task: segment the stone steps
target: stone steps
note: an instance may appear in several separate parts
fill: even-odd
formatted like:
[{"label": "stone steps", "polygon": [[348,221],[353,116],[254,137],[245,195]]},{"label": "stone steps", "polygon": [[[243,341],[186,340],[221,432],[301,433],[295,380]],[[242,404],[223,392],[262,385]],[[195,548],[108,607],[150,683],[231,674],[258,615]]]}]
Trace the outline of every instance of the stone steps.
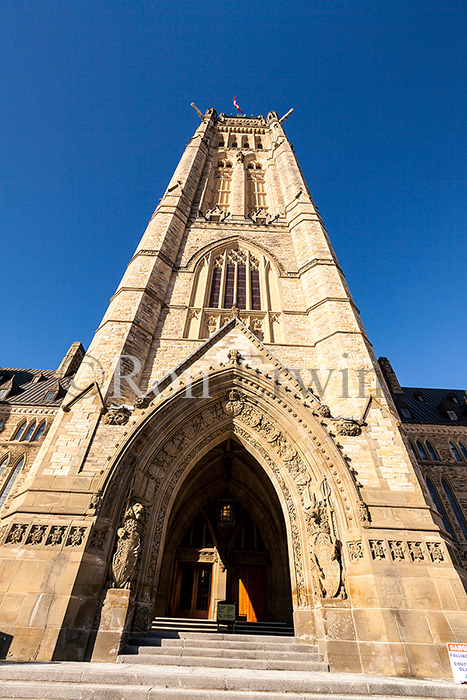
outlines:
[{"label": "stone steps", "polygon": [[163,698],[174,700],[325,700],[331,694],[334,700],[382,700],[388,698],[467,700],[467,686],[455,684],[451,681],[389,678],[353,674],[293,671],[255,671],[242,668],[226,669],[161,666],[137,666],[133,664],[108,664],[80,662],[22,663],[0,662],[0,699],[21,700],[147,700]]},{"label": "stone steps", "polygon": [[[216,622],[204,621],[200,631],[197,620],[175,620],[169,619],[173,631],[177,631],[178,637],[158,637],[159,630],[152,628],[147,637],[133,637],[118,658],[119,663],[125,663],[213,668],[238,668],[262,670],[308,671],[327,671],[328,667],[316,647],[298,644],[295,637],[264,634],[249,634],[213,633],[217,627]],[[264,632],[265,628],[271,628],[275,631],[284,630],[286,626],[273,623],[260,623],[259,628]],[[210,622],[211,630],[206,632],[205,625]],[[168,619],[164,619],[159,624],[166,624]],[[183,626],[183,630],[177,629],[177,625]]]},{"label": "stone steps", "polygon": [[[150,631],[163,632],[168,634],[172,631],[179,632],[190,631],[216,633],[218,628],[216,620],[197,620],[185,618],[173,618],[159,617],[154,619],[151,625]],[[292,627],[282,622],[253,622],[237,621],[235,624],[235,634],[247,635],[252,634],[256,635],[261,634],[265,635],[294,636],[294,631]]]}]

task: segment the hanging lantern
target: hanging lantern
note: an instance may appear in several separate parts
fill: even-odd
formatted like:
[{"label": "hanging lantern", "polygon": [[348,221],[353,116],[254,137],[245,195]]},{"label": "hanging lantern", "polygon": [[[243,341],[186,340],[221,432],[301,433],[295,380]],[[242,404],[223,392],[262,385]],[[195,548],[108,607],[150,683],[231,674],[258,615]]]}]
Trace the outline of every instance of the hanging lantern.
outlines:
[{"label": "hanging lantern", "polygon": [[217,508],[218,514],[217,521],[219,526],[225,526],[232,527],[235,523],[235,515],[234,500],[231,498],[223,498],[218,500],[217,504]]}]

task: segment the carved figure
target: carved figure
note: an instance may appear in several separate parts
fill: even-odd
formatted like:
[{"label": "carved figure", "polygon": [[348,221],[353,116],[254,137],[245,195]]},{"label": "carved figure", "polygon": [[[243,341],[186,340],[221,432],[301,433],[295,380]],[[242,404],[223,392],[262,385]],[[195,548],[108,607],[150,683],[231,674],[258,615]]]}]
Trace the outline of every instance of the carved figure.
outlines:
[{"label": "carved figure", "polygon": [[123,526],[117,530],[118,541],[116,551],[112,560],[111,571],[113,582],[113,587],[118,588],[130,588],[133,579],[135,574],[141,548],[141,540],[143,525],[144,506],[140,503],[136,503],[127,509],[124,518]]},{"label": "carved figure", "polygon": [[129,410],[123,407],[118,408],[109,409],[104,416],[104,423],[110,425],[123,425],[127,423],[131,414]]},{"label": "carved figure", "polygon": [[312,557],[316,565],[317,577],[317,582],[322,593],[323,597],[334,598],[339,594],[341,585],[341,567],[338,550],[336,545],[332,540],[330,534],[326,532],[320,532],[315,536],[312,548]]}]

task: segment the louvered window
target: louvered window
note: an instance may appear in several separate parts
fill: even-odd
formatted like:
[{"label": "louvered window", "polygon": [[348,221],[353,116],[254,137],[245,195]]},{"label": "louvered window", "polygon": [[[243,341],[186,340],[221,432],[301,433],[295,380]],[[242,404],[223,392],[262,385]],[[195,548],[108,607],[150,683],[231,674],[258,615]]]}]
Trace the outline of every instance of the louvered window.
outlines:
[{"label": "louvered window", "polygon": [[218,308],[231,309],[235,304],[239,309],[250,310],[261,310],[261,298],[260,283],[259,262],[250,252],[239,249],[233,249],[225,251],[215,259],[209,298],[209,308]]}]

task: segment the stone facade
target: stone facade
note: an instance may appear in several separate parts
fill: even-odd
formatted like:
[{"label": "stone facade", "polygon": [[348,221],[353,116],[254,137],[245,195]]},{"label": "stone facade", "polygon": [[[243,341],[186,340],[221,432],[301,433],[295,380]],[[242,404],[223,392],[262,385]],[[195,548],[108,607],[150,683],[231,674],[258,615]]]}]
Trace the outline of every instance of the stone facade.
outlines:
[{"label": "stone facade", "polygon": [[[49,379],[55,390],[53,407],[44,406],[46,394],[34,394],[34,372],[29,379],[32,401],[23,405],[13,369],[4,371],[1,411],[5,413],[3,452],[12,452],[3,477],[11,488],[0,515],[0,617],[6,658],[26,660],[114,659],[131,630],[145,632],[154,614],[214,617],[217,600],[237,596],[240,613],[249,619],[291,620],[302,643],[317,643],[332,669],[392,675],[443,676],[450,674],[445,641],[464,641],[467,634],[464,511],[465,429],[465,395],[459,391],[440,399],[439,424],[417,423],[412,395],[405,395],[387,361],[377,362],[327,235],[278,116],[271,111],[266,118],[228,117],[209,109],[191,139],[82,361],[76,343]],[[15,435],[24,414],[29,422],[44,416],[48,424],[37,441]],[[23,449],[29,453],[20,479],[10,478]],[[449,418],[455,396],[458,419]]]}]

